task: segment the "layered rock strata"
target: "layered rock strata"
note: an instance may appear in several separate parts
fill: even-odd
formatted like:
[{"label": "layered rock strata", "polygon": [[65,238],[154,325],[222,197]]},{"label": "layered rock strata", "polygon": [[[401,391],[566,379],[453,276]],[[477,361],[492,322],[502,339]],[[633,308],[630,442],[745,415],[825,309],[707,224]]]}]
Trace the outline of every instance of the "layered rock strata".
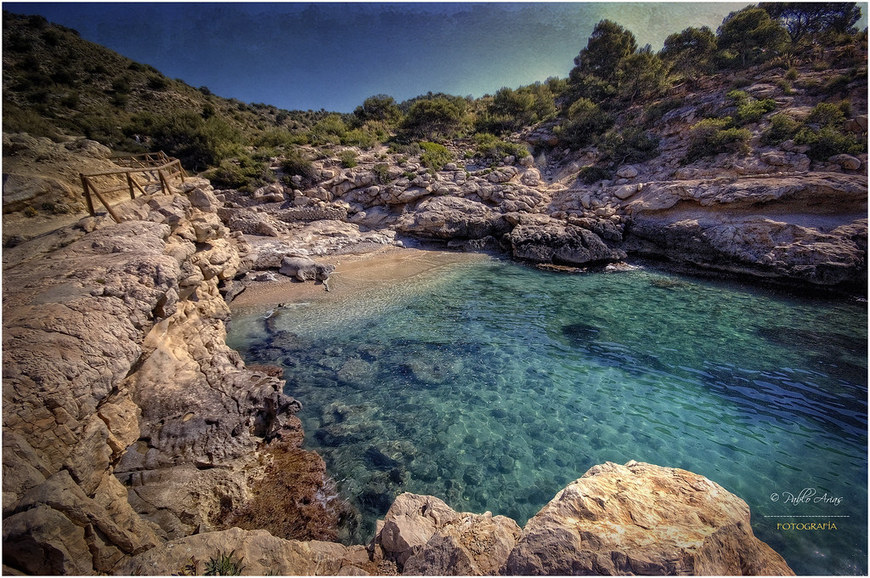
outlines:
[{"label": "layered rock strata", "polygon": [[230,553],[245,574],[301,574],[510,575],[794,575],[782,557],[752,534],[747,504],[715,483],[691,472],[632,461],[624,465],[608,463],[592,467],[585,475],[562,490],[521,530],[514,520],[501,516],[456,512],[438,498],[407,493],[398,496],[382,521],[378,522],[376,534],[368,548],[313,541],[280,540],[263,531],[228,530],[177,539],[129,559],[118,569],[127,574],[168,574],[187,567],[202,569],[206,561]]},{"label": "layered rock strata", "polygon": [[[253,503],[253,485],[263,480],[275,451],[297,450],[297,462],[308,463],[307,493],[330,492],[322,460],[315,454],[298,450],[303,435],[294,413],[301,405],[282,393],[283,382],[268,372],[247,370],[238,354],[225,345],[224,321],[230,312],[219,289],[244,269],[238,243],[214,213],[195,207],[191,200],[211,196],[207,181],[188,183],[186,195],[143,198],[118,207],[128,220],[117,224],[103,219],[84,219],[74,229],[58,232],[59,242],[17,246],[21,260],[7,263],[4,272],[3,464],[4,566],[11,570],[40,574],[88,574],[112,571],[119,562],[167,540],[217,528],[228,513]],[[323,527],[337,521],[339,508],[321,507],[307,513]],[[334,538],[334,528],[323,534]]]},{"label": "layered rock strata", "polygon": [[587,185],[570,172],[559,181],[544,182],[531,156],[513,165],[484,170],[450,165],[435,173],[413,162],[395,160],[403,171],[382,185],[372,167],[362,166],[342,171],[321,167],[318,182],[306,189],[285,189],[282,203],[275,188],[245,198],[230,190],[218,193],[225,205],[219,212],[232,229],[245,233],[253,246],[278,246],[302,256],[311,253],[310,240],[317,238],[318,252],[339,252],[364,243],[401,244],[396,233],[470,250],[505,251],[515,258],[535,263],[576,266],[612,263],[633,255],[665,259],[699,269],[820,286],[862,287],[866,281],[867,211],[867,181],[864,156],[849,164],[811,164],[806,154],[769,150],[738,165],[733,157],[715,161],[716,171],[683,166],[673,161],[686,146],[677,142],[676,151],[643,165],[619,167],[613,179]]}]

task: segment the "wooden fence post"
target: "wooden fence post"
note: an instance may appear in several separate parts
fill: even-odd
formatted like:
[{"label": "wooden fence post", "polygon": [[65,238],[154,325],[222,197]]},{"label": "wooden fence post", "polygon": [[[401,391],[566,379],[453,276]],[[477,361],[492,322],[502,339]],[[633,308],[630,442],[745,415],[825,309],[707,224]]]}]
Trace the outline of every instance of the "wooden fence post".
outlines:
[{"label": "wooden fence post", "polygon": [[96,215],[92,200],[89,193],[88,186],[88,182],[87,178],[84,174],[80,173],[80,177],[82,184],[87,207],[90,215],[95,217]]},{"label": "wooden fence post", "polygon": [[131,200],[135,199],[135,197],[132,177],[130,173],[127,173],[126,176]]},{"label": "wooden fence post", "polygon": [[167,194],[168,189],[169,191],[169,186],[164,175],[162,170],[158,169],[158,174],[161,185],[161,190],[164,195]]}]

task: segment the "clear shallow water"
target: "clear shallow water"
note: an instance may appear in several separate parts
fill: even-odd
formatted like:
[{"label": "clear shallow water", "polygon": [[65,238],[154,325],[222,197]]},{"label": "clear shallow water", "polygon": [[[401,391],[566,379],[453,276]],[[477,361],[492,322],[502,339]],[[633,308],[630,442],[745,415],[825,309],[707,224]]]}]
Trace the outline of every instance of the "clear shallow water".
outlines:
[{"label": "clear shallow water", "polygon": [[[416,280],[335,304],[315,302],[278,309],[267,321],[263,310],[234,316],[228,340],[251,363],[274,363],[285,367],[286,392],[300,400],[308,447],[321,453],[342,491],[363,513],[356,540],[368,540],[396,494],[407,491],[438,496],[456,510],[508,515],[522,525],[563,487],[598,462],[635,460],[683,468],[709,477],[749,503],[754,533],[781,553],[798,574],[867,574],[867,304],[794,297],[745,286],[695,280],[650,270],[582,275],[553,274],[494,259],[441,267]],[[807,488],[816,493],[807,500],[792,499]],[[808,528],[828,522],[825,530]]]}]

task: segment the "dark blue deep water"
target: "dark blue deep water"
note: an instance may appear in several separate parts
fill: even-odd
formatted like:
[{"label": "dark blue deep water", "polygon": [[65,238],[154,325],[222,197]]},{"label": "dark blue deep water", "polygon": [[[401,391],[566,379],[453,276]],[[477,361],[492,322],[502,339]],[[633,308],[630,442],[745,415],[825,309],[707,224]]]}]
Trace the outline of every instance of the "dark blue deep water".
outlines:
[{"label": "dark blue deep water", "polygon": [[320,300],[277,309],[267,321],[264,309],[241,312],[232,320],[228,342],[250,363],[272,363],[285,367],[286,393],[300,400],[308,447],[321,453],[342,493],[362,512],[360,526],[350,529],[356,541],[368,540],[396,494],[406,491],[439,496],[457,511],[490,512],[513,517],[521,526],[562,488],[597,463],[635,460],[686,469],[709,477],[750,504],[754,533],[782,554],[797,574],[867,574],[867,303],[803,297],[743,285],[699,280],[648,269],[619,273],[555,274],[489,258],[436,268],[416,280],[338,300]]}]

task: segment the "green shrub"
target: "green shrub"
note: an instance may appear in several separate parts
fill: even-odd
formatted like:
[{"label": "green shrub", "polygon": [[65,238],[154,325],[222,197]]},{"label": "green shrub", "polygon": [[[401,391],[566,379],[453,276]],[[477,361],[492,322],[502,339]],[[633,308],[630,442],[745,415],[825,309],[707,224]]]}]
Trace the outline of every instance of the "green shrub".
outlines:
[{"label": "green shrub", "polygon": [[612,178],[612,171],[611,171],[602,167],[594,166],[588,166],[581,169],[578,174],[578,179],[587,184],[595,184],[593,183],[603,180]]},{"label": "green shrub", "polygon": [[825,126],[817,130],[806,126],[794,138],[796,144],[809,146],[810,148],[807,154],[812,160],[823,161],[837,154],[860,154],[867,151],[866,142],[858,139],[856,135],[844,132],[833,126]]},{"label": "green shrub", "polygon": [[380,184],[388,184],[390,180],[389,176],[390,168],[388,164],[383,163],[375,164],[372,170]]},{"label": "green shrub", "polygon": [[778,114],[771,117],[771,125],[762,135],[761,142],[766,145],[776,145],[784,141],[794,138],[800,128],[800,123],[791,117],[785,114]]},{"label": "green shrub", "polygon": [[452,155],[448,149],[442,145],[437,143],[424,141],[419,143],[422,150],[421,159],[421,163],[432,172],[441,170],[445,165],[453,160]]},{"label": "green shrub", "polygon": [[418,142],[407,144],[393,141],[389,143],[388,148],[389,152],[395,154],[403,155],[408,157],[422,155],[423,150]]},{"label": "green shrub", "polygon": [[643,121],[648,125],[659,121],[664,115],[670,111],[678,108],[683,104],[683,100],[678,98],[666,98],[652,104],[645,108]]},{"label": "green shrub", "polygon": [[614,124],[613,118],[592,101],[585,98],[580,98],[571,105],[567,112],[568,120],[556,129],[557,135],[572,146],[581,147],[592,144],[608,129]]},{"label": "green shrub", "polygon": [[823,102],[816,105],[812,110],[805,122],[806,125],[814,125],[820,127],[837,126],[841,126],[845,119],[845,113],[843,104],[836,104]]},{"label": "green shrub", "polygon": [[348,129],[346,125],[339,114],[329,114],[314,125],[311,130],[309,136],[311,143],[317,146],[321,146],[331,144],[340,144]]},{"label": "green shrub", "polygon": [[401,134],[410,139],[445,139],[455,137],[462,128],[466,120],[467,103],[463,98],[444,95],[417,100],[411,105],[400,127]]},{"label": "green shrub", "polygon": [[601,149],[608,154],[614,163],[618,164],[643,162],[659,156],[659,138],[639,127],[630,127],[620,132],[612,131],[605,136]]},{"label": "green shrub", "polygon": [[242,558],[234,559],[235,551],[228,554],[220,553],[217,558],[210,558],[205,567],[205,571],[204,575],[209,576],[236,576],[240,575],[243,568]]},{"label": "green shrub", "polygon": [[748,154],[749,150],[748,142],[752,136],[749,130],[734,127],[731,117],[718,119],[704,119],[695,124],[690,130],[689,139],[689,148],[687,154],[687,160],[691,162],[697,159],[726,152]]},{"label": "green shrub", "polygon": [[275,180],[274,175],[263,161],[258,161],[247,155],[241,155],[236,159],[226,159],[221,162],[220,166],[205,173],[207,177],[216,188],[226,188],[251,191]]},{"label": "green shrub", "polygon": [[772,99],[765,99],[759,100],[755,99],[745,92],[740,90],[732,90],[726,95],[733,101],[737,108],[735,121],[741,125],[756,122],[765,114],[775,109],[777,103]]},{"label": "green shrub", "polygon": [[281,164],[282,171],[289,176],[301,176],[304,185],[312,184],[316,177],[316,171],[313,164],[302,152],[297,149],[293,149],[287,153]]},{"label": "green shrub", "polygon": [[523,145],[504,141],[494,135],[487,133],[479,133],[474,135],[474,139],[476,147],[476,153],[482,157],[500,160],[507,156],[513,156],[518,159],[526,156],[530,153]]},{"label": "green shrub", "polygon": [[352,168],[357,166],[357,153],[352,150],[345,150],[340,152],[338,156],[339,160],[344,168]]},{"label": "green shrub", "polygon": [[341,143],[347,146],[355,146],[367,150],[371,149],[377,144],[378,140],[377,135],[374,134],[363,128],[359,128],[348,131],[341,139]]},{"label": "green shrub", "polygon": [[53,125],[45,119],[37,112],[30,107],[22,108],[8,101],[4,101],[2,110],[3,118],[2,122],[4,131],[12,133],[17,132],[25,132],[35,136],[41,136],[49,138],[55,141],[60,141],[61,135]]},{"label": "green shrub", "polygon": [[162,150],[171,156],[178,158],[186,168],[196,172],[219,166],[223,160],[236,155],[239,151],[241,136],[239,131],[217,116],[205,119],[199,114],[192,111],[181,111],[161,116],[148,113],[141,113],[134,116],[128,125],[123,128],[123,133],[128,136],[136,134],[151,136],[153,150]]}]

